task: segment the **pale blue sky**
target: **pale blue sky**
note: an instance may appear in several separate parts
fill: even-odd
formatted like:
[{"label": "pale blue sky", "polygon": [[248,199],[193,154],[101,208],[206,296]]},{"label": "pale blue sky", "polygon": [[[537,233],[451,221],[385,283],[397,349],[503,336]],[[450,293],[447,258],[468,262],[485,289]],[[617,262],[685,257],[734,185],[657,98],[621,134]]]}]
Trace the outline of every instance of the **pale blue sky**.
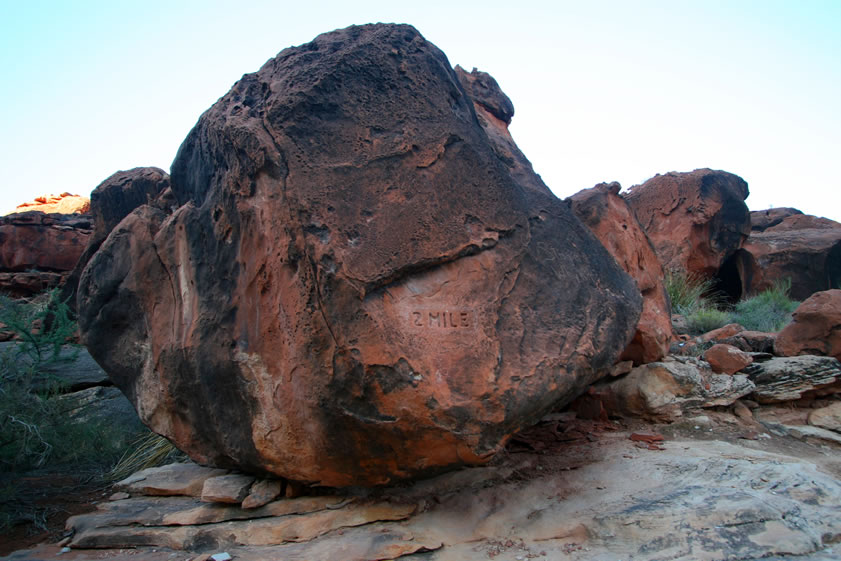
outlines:
[{"label": "pale blue sky", "polygon": [[41,193],[87,193],[114,171],[148,164],[168,169],[181,142],[200,115],[244,73],[255,71],[283,48],[307,42],[320,33],[348,25],[380,21],[410,23],[446,53],[451,63],[491,72],[515,104],[516,112],[511,130],[519,145],[554,193],[563,198],[602,181],[618,180],[627,188],[658,173],[708,167],[732,171],[750,183],[749,207],[796,206],[805,212],[841,219],[841,0],[616,1],[396,2],[320,2],[114,1],[74,1],[0,0],[0,167],[3,172],[0,213]]}]

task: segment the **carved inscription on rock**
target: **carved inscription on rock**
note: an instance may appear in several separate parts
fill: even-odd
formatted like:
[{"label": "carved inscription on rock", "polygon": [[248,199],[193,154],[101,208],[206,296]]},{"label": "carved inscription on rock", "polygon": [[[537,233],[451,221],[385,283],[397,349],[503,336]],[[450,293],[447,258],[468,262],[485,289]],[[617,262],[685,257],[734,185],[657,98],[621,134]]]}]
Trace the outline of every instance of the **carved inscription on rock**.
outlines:
[{"label": "carved inscription on rock", "polygon": [[410,311],[408,319],[411,327],[415,329],[461,331],[473,330],[476,326],[476,316],[474,310],[460,309],[415,309]]}]

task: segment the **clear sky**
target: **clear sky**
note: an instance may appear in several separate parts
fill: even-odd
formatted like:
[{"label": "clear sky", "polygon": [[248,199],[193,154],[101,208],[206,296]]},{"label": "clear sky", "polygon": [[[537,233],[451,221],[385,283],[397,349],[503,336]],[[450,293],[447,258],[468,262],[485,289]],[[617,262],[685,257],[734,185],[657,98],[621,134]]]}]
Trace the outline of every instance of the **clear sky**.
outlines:
[{"label": "clear sky", "polygon": [[739,174],[750,184],[748,204],[754,210],[787,205],[841,222],[841,0],[776,0],[458,1],[243,1],[142,0],[76,1],[0,0],[0,129],[0,213],[39,194],[64,192],[86,194],[114,171],[151,164],[168,170],[182,140],[201,114],[243,74],[254,71],[285,47],[306,43],[319,33],[346,26],[379,21],[410,23],[446,53],[451,63],[490,72],[512,100],[517,110],[511,128],[515,140],[551,189],[562,198],[602,181],[619,181],[627,188],[659,173],[709,167]]}]

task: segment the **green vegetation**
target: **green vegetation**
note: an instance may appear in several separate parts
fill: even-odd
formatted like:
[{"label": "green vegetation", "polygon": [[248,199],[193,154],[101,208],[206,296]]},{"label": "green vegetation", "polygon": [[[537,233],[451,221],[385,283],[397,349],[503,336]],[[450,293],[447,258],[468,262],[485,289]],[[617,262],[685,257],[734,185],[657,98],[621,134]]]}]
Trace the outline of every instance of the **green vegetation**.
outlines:
[{"label": "green vegetation", "polygon": [[700,334],[717,329],[733,322],[731,318],[733,316],[729,312],[712,307],[701,307],[690,314],[687,318],[689,328],[692,333]]},{"label": "green vegetation", "polygon": [[[54,290],[28,300],[16,300],[0,295],[0,322],[6,326],[2,330],[15,332],[18,342],[4,344],[0,356],[0,506],[0,534],[5,528],[20,522],[30,522],[43,529],[45,516],[30,488],[17,482],[31,474],[68,473],[104,483],[106,476],[116,470],[115,465],[124,465],[124,469],[133,470],[132,466],[144,467],[171,460],[176,454],[170,443],[158,444],[153,454],[145,442],[161,438],[143,429],[136,431],[127,430],[124,425],[95,417],[84,418],[68,415],[61,380],[53,374],[63,364],[75,361],[79,353],[67,352],[68,341],[76,333],[77,327],[66,303],[59,301]],[[146,454],[142,462],[131,464],[128,459]]]},{"label": "green vegetation", "polygon": [[135,439],[117,463],[108,474],[108,479],[112,481],[119,481],[140,470],[150,467],[154,467],[185,460],[186,456],[176,448],[168,439],[149,431]]},{"label": "green vegetation", "polygon": [[788,297],[791,283],[788,281],[775,283],[773,287],[747,299],[739,302],[735,305],[733,315],[734,321],[740,324],[749,330],[772,332],[777,332],[791,321],[792,314],[800,303]]},{"label": "green vegetation", "polygon": [[673,312],[688,317],[699,310],[714,307],[714,299],[708,296],[713,293],[714,283],[710,280],[678,270],[666,271],[665,286],[671,302]]},{"label": "green vegetation", "polygon": [[749,330],[771,332],[778,331],[790,322],[792,313],[800,303],[789,298],[790,281],[775,283],[773,287],[743,300],[732,306],[726,306],[718,295],[714,291],[714,281],[673,271],[666,274],[666,288],[671,300],[674,312],[685,316],[691,333],[696,334],[704,333],[731,323],[737,323]]}]

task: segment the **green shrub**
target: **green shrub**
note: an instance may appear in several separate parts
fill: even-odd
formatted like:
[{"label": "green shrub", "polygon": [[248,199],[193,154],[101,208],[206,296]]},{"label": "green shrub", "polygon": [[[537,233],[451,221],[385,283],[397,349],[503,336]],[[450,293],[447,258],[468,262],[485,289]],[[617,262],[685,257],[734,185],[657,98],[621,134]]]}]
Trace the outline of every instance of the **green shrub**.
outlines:
[{"label": "green shrub", "polygon": [[724,326],[733,321],[730,313],[713,307],[705,307],[697,309],[687,316],[688,325],[691,333],[696,334],[701,334]]},{"label": "green shrub", "polygon": [[134,440],[117,463],[108,474],[108,480],[119,481],[142,469],[160,466],[175,462],[184,461],[187,456],[179,451],[169,440],[155,433],[149,432],[143,434]]},{"label": "green shrub", "polygon": [[712,280],[703,278],[697,275],[693,275],[681,270],[671,270],[666,272],[665,281],[665,286],[670,299],[673,313],[689,316],[701,309],[712,307],[716,298],[710,296],[713,292],[714,284]]},{"label": "green shrub", "polygon": [[750,330],[772,332],[778,331],[791,321],[792,314],[800,303],[789,298],[790,280],[783,282],[778,282],[771,288],[737,303],[734,310],[733,320]]},{"label": "green shrub", "polygon": [[[72,362],[77,356],[61,352],[64,344],[77,330],[65,303],[58,301],[54,290],[29,300],[15,300],[0,295],[0,322],[18,335],[20,343],[8,346],[0,356],[0,471],[19,471],[41,467],[47,464],[55,465],[78,463],[110,466],[119,459],[133,434],[126,435],[123,430],[111,423],[96,420],[76,421],[69,419],[59,404],[60,381],[48,372],[48,368],[65,361]],[[43,385],[44,380],[54,380],[54,384]],[[35,391],[34,387],[47,388]]]}]

